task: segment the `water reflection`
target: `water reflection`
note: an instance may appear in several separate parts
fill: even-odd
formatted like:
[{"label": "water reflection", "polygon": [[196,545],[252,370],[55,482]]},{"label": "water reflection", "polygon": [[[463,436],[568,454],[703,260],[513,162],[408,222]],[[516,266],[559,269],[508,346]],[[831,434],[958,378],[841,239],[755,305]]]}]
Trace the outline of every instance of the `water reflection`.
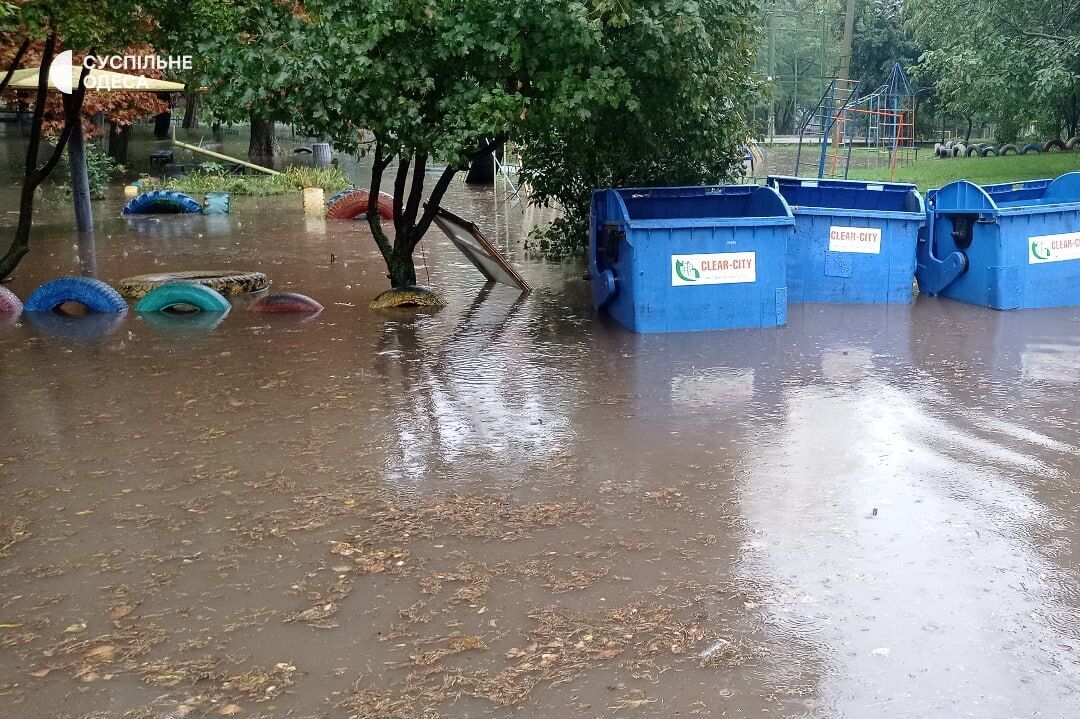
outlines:
[{"label": "water reflection", "polygon": [[[519,458],[541,459],[555,455],[570,431],[566,408],[576,395],[573,378],[546,363],[527,338],[533,328],[524,313],[530,301],[505,288],[486,289],[449,322],[450,307],[436,317],[401,309],[402,319],[386,323],[378,339],[374,369],[384,378],[383,393],[400,397],[401,404],[389,418],[397,450],[386,479],[397,482],[422,480],[437,469],[441,478],[467,473],[479,463],[503,473],[510,484],[524,471]],[[435,323],[450,328],[445,334],[431,333]]]},{"label": "water reflection", "polygon": [[[1030,486],[1062,475],[1045,456],[1045,445],[1021,441],[1008,448],[981,436],[966,418],[949,411],[938,386],[954,379],[946,374],[915,384],[905,367],[904,346],[921,343],[891,333],[862,339],[853,352],[850,333],[813,333],[820,356],[820,379],[786,388],[781,416],[749,452],[739,500],[750,530],[741,572],[749,580],[767,580],[769,622],[800,651],[802,661],[824,667],[818,690],[821,710],[829,715],[911,717],[942,716],[1014,717],[1048,711],[1059,717],[1080,711],[1080,698],[1069,689],[1080,680],[1080,646],[1069,600],[1060,589],[1070,581],[1040,550],[1038,539],[1053,520]],[[940,335],[936,347],[950,344],[948,335]],[[889,327],[902,326],[891,311]]]},{"label": "water reflection", "polygon": [[157,312],[145,312],[138,315],[140,319],[152,328],[165,334],[181,335],[200,334],[209,332],[217,328],[228,315],[230,311],[218,312],[201,311],[189,312],[178,312],[161,311]]},{"label": "water reflection", "polygon": [[22,315],[28,323],[41,334],[58,339],[82,342],[92,342],[103,338],[119,329],[123,325],[126,312],[106,312],[98,313],[92,312],[77,316],[72,316],[57,312],[26,312]]}]

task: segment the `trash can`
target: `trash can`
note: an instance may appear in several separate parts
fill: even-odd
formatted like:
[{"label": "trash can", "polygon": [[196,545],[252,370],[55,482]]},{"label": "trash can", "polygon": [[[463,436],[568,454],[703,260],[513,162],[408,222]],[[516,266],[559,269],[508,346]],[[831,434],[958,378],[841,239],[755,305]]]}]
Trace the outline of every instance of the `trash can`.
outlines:
[{"label": "trash can", "polygon": [[1080,171],[1051,180],[982,187],[961,179],[928,194],[927,229],[918,246],[917,280],[921,291],[995,309],[1035,308],[1080,305]]},{"label": "trash can", "polygon": [[768,184],[776,188],[790,206],[795,220],[794,241],[788,244],[787,275],[789,300],[793,302],[838,303],[908,303],[913,296],[916,247],[919,231],[925,220],[923,199],[914,185],[825,179],[808,179],[775,176],[768,178]]},{"label": "trash can", "polygon": [[785,278],[785,253],[794,223],[789,207],[774,189],[753,185],[598,190],[592,194],[590,264],[595,307],[635,332],[659,332],[777,326],[786,323],[787,297]]}]

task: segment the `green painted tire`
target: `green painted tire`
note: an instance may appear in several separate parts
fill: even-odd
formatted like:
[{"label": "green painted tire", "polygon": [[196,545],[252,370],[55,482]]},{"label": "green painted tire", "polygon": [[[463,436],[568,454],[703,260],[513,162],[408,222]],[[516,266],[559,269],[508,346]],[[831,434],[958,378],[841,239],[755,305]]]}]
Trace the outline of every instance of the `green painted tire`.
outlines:
[{"label": "green painted tire", "polygon": [[202,312],[227,312],[231,307],[229,301],[222,295],[209,287],[192,283],[175,283],[163,285],[153,290],[140,300],[134,310],[139,313],[148,313],[164,311],[179,305],[185,305],[193,307]]}]

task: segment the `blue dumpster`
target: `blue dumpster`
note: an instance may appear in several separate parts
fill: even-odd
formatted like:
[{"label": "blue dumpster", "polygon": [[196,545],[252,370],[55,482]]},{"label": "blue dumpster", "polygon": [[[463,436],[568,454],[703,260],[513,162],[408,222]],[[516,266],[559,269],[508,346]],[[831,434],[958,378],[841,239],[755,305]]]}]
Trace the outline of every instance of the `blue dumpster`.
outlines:
[{"label": "blue dumpster", "polygon": [[773,189],[752,185],[598,190],[592,195],[590,263],[595,308],[605,311],[627,328],[639,332],[657,332],[777,326],[786,323],[785,251],[795,222],[786,203]]},{"label": "blue dumpster", "polygon": [[918,249],[917,276],[921,293],[943,296],[996,309],[1032,308],[1080,305],[1080,172],[1066,174],[1054,180],[981,187],[961,179],[928,194],[927,229]]},{"label": "blue dumpster", "polygon": [[789,301],[796,302],[852,303],[909,303],[913,295],[916,247],[919,230],[925,221],[923,200],[914,185],[825,179],[803,179],[792,177],[769,177],[768,182],[787,200],[795,219],[794,241],[789,244],[787,262]]}]

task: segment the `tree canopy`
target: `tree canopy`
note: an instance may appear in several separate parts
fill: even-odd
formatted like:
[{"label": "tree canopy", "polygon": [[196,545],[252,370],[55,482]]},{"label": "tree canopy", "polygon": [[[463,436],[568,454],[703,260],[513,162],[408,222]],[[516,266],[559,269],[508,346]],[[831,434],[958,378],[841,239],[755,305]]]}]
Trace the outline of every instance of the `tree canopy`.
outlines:
[{"label": "tree canopy", "polygon": [[1047,0],[907,0],[904,6],[905,20],[927,51],[920,58],[917,77],[924,82],[932,82],[945,107],[967,118],[983,112],[1009,130],[1002,139],[1011,140],[1028,125],[1033,124],[1046,134],[1076,135],[1080,129],[1080,5]]}]

